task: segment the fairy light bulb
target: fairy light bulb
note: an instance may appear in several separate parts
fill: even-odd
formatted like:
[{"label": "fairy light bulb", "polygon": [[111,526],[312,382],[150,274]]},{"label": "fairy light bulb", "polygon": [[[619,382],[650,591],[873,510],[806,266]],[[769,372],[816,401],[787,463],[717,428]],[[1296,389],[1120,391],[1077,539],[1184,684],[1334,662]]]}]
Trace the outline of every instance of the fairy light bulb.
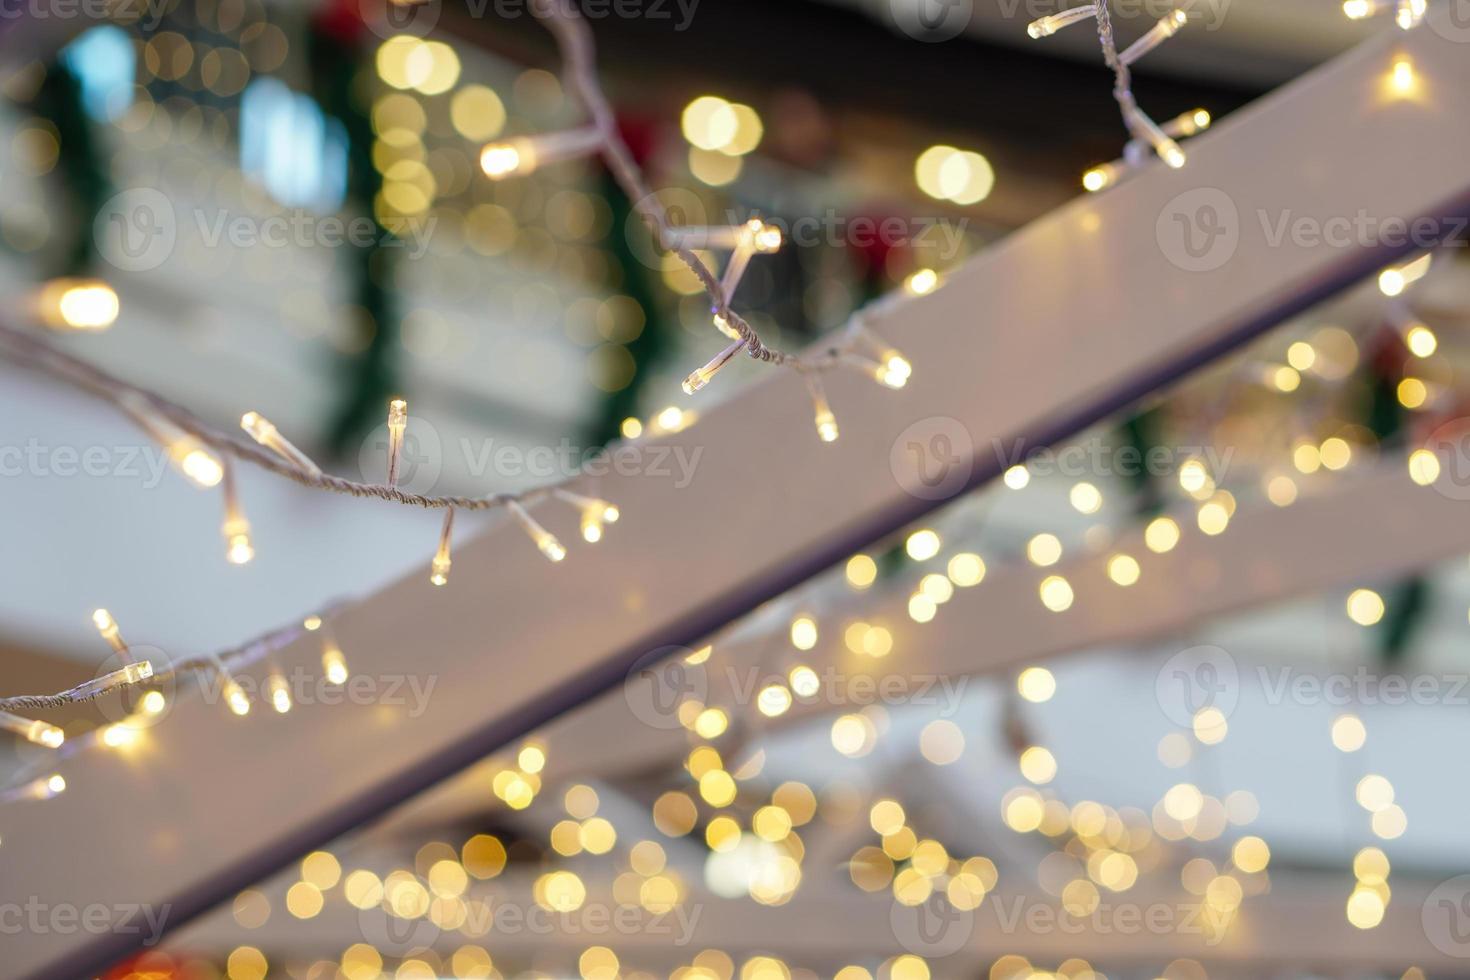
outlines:
[{"label": "fairy light bulb", "polygon": [[149,679],[153,676],[153,669],[150,661],[144,660],[129,663],[124,666],[78,686],[71,692],[79,700],[90,699],[112,690],[137,684]]},{"label": "fairy light bulb", "polygon": [[38,800],[45,800],[53,798],[66,790],[67,786],[65,779],[60,774],[55,774],[38,779],[27,785],[23,793],[30,798]]},{"label": "fairy light bulb", "polygon": [[51,748],[59,748],[65,742],[65,733],[60,727],[41,720],[28,719],[5,712],[0,712],[0,728],[20,736],[35,744]]},{"label": "fairy light bulb", "polygon": [[604,524],[616,523],[620,516],[620,512],[617,506],[605,500],[576,493],[555,487],[551,492],[557,498],[577,508],[580,513],[580,528],[583,538],[589,543],[596,543],[602,539],[604,532]]},{"label": "fairy light bulb", "polygon": [[694,371],[683,381],[682,386],[685,393],[691,395],[705,387],[715,375],[721,369],[745,346],[745,340],[741,338],[732,343],[702,367]]},{"label": "fairy light bulb", "polygon": [[912,366],[908,360],[895,350],[890,349],[883,354],[880,361],[873,370],[875,380],[887,387],[896,390],[904,388],[912,374]]},{"label": "fairy light bulb", "polygon": [[1127,164],[1121,160],[1096,166],[1090,169],[1083,175],[1082,182],[1084,189],[1093,193],[1100,191],[1118,182],[1127,170]]},{"label": "fairy light bulb", "polygon": [[167,698],[160,690],[150,690],[144,694],[139,703],[139,709],[144,715],[157,716],[161,714],[167,706]]},{"label": "fairy light bulb", "polygon": [[139,738],[139,731],[126,723],[117,723],[106,726],[101,733],[101,740],[108,748],[124,748],[137,742]]},{"label": "fairy light bulb", "polygon": [[[517,145],[512,143],[494,143],[486,146],[481,151],[480,164],[484,173],[493,179],[500,179],[521,172],[523,164],[523,152]],[[526,161],[526,173],[534,169],[534,161]]]},{"label": "fairy light bulb", "polygon": [[566,556],[566,549],[557,538],[534,519],[518,501],[508,499],[504,502],[507,509],[521,526],[546,558],[553,562],[561,562]]},{"label": "fairy light bulb", "polygon": [[282,714],[288,713],[292,706],[292,700],[287,682],[279,673],[272,673],[267,681],[266,690],[271,704],[275,711]]},{"label": "fairy light bulb", "polygon": [[925,268],[916,271],[906,278],[904,285],[907,292],[912,295],[925,295],[933,291],[938,287],[940,280],[938,273],[933,269]]},{"label": "fairy light bulb", "polygon": [[346,682],[349,675],[345,656],[339,646],[329,638],[324,645],[322,657],[323,668],[327,680],[334,685],[340,685]]},{"label": "fairy light bulb", "polygon": [[1402,30],[1409,30],[1419,25],[1423,20],[1427,10],[1427,0],[1399,0],[1395,14],[1395,21]]},{"label": "fairy light bulb", "polygon": [[1381,5],[1373,0],[1345,0],[1342,6],[1345,16],[1353,20],[1363,20],[1375,15],[1382,9]]},{"label": "fairy light bulb", "polygon": [[1041,39],[1052,35],[1068,26],[1096,16],[1097,12],[1095,3],[1090,3],[1085,5],[1042,17],[1031,22],[1026,29],[1031,39]]},{"label": "fairy light bulb", "polygon": [[758,220],[753,220],[749,224],[753,246],[758,254],[770,254],[779,250],[783,243],[783,236],[781,231],[776,225],[766,224]]},{"label": "fairy light bulb", "polygon": [[835,442],[840,435],[836,419],[826,398],[824,389],[819,378],[811,372],[805,372],[804,377],[813,403],[815,428],[821,441],[827,443]]},{"label": "fairy light bulb", "polygon": [[1404,96],[1412,95],[1419,85],[1412,61],[1406,58],[1399,58],[1394,63],[1391,76],[1391,83],[1394,91],[1398,94]]},{"label": "fairy light bulb", "polygon": [[451,547],[452,531],[455,512],[453,508],[448,508],[442,527],[437,551],[431,563],[430,582],[436,586],[442,586],[446,584],[452,563],[451,556]]},{"label": "fairy light bulb", "polygon": [[226,543],[226,557],[231,564],[242,565],[251,561],[255,554],[250,534],[251,528],[241,509],[236,491],[232,468],[227,467],[224,474],[223,485],[223,494],[225,506],[225,517],[221,530]]},{"label": "fairy light bulb", "polygon": [[223,687],[224,698],[231,711],[236,715],[242,717],[248,715],[251,707],[250,701],[244,690],[235,680],[231,679]]},{"label": "fairy light bulb", "polygon": [[752,236],[746,235],[733,251],[721,281],[722,294],[728,299],[733,297],[748,268],[751,259],[756,251]]},{"label": "fairy light bulb", "polygon": [[1212,123],[1212,115],[1206,110],[1201,108],[1184,113],[1165,123],[1160,128],[1164,134],[1171,137],[1188,137],[1193,136],[1209,128]]},{"label": "fairy light bulb", "polygon": [[121,637],[118,625],[108,610],[104,608],[95,609],[92,615],[93,622],[103,639],[107,641],[114,651],[121,656],[128,658],[129,650],[127,644]]},{"label": "fairy light bulb", "polygon": [[284,460],[313,475],[318,475],[322,472],[317,465],[279,432],[275,425],[254,411],[243,414],[240,426],[258,443],[273,451]]},{"label": "fairy light bulb", "polygon": [[167,450],[169,459],[180,472],[202,489],[209,489],[219,484],[223,477],[223,465],[218,457],[192,437],[184,436],[168,444]]},{"label": "fairy light bulb", "polygon": [[396,486],[398,475],[399,463],[408,416],[405,399],[398,398],[390,401],[387,425],[389,439],[387,467],[387,482],[389,486]]},{"label": "fairy light bulb", "polygon": [[1123,65],[1131,65],[1156,48],[1166,40],[1174,36],[1187,22],[1188,16],[1184,10],[1176,9],[1159,20],[1150,30],[1117,56]]},{"label": "fairy light bulb", "polygon": [[603,142],[602,134],[595,126],[544,134],[488,144],[481,149],[480,165],[483,172],[493,180],[529,175],[545,165],[594,153],[601,149]]},{"label": "fairy light bulb", "polygon": [[1187,158],[1175,140],[1164,133],[1152,119],[1135,107],[1128,110],[1127,117],[1130,128],[1138,137],[1148,143],[1159,157],[1171,168],[1178,169],[1184,166]]}]

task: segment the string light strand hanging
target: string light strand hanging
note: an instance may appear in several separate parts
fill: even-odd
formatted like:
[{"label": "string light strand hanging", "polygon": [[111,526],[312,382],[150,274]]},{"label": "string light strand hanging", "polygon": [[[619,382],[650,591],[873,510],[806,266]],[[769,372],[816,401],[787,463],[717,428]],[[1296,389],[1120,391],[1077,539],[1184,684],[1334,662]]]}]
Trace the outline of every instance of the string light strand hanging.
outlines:
[{"label": "string light strand hanging", "polygon": [[[494,181],[529,174],[543,165],[575,158],[599,156],[658,243],[678,257],[698,280],[707,294],[714,326],[732,342],[683,381],[684,392],[691,395],[705,387],[719,370],[742,351],[752,359],[795,369],[810,379],[812,374],[847,364],[845,350],[825,351],[813,357],[792,354],[767,345],[753,326],[730,306],[733,295],[752,257],[777,251],[782,243],[780,230],[757,219],[731,227],[676,227],[648,184],[618,129],[615,113],[599,81],[592,33],[571,0],[532,0],[532,10],[554,36],[562,58],[565,85],[587,113],[590,122],[578,128],[486,144],[480,153],[481,170]],[[718,277],[695,251],[696,247],[727,249],[732,253],[723,275]],[[911,370],[895,349],[883,344],[902,364],[898,373],[906,380]],[[838,345],[859,344],[861,335],[849,331]],[[836,428],[818,426],[824,442]]]},{"label": "string light strand hanging", "polygon": [[1046,38],[1071,25],[1094,18],[1105,63],[1114,73],[1113,95],[1131,138],[1121,159],[1091,169],[1084,175],[1083,184],[1088,191],[1098,191],[1114,184],[1145,162],[1147,152],[1151,151],[1169,167],[1176,169],[1184,166],[1187,157],[1177,142],[1182,138],[1194,135],[1211,125],[1210,113],[1202,109],[1192,110],[1160,126],[1141,109],[1132,90],[1132,65],[1181,30],[1189,22],[1185,10],[1175,9],[1164,16],[1147,32],[1121,52],[1117,48],[1111,11],[1107,0],[1093,0],[1080,6],[1039,18],[1028,25],[1028,34],[1034,39]]}]

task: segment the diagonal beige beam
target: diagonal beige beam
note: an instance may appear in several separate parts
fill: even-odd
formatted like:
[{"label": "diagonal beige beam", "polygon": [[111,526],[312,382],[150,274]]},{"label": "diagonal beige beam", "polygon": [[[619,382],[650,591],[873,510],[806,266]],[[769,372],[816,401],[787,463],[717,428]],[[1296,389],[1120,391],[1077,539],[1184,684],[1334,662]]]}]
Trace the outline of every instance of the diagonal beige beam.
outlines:
[{"label": "diagonal beige beam", "polygon": [[[6,808],[0,862],[0,904],[121,911],[143,903],[183,921],[286,863],[614,684],[649,650],[697,638],[999,471],[992,440],[1048,441],[1072,432],[1392,259],[1402,248],[1366,240],[1335,249],[1292,235],[1276,243],[1259,218],[1443,218],[1470,206],[1469,57],[1436,25],[1375,40],[1242,112],[1193,144],[1190,165],[1181,171],[1155,169],[1105,195],[1081,200],[1024,229],[954,273],[945,289],[882,314],[874,325],[915,363],[914,384],[893,394],[858,376],[833,377],[828,389],[845,433],[835,446],[816,442],[801,379],[773,374],[664,444],[701,456],[692,481],[678,487],[643,458],[642,476],[614,470],[599,487],[626,515],[604,544],[549,566],[513,527],[496,528],[457,555],[452,584],[436,591],[423,569],[338,617],[337,629],[357,673],[380,690],[405,673],[437,682],[425,712],[387,702],[305,706],[281,716],[259,709],[243,720],[197,699],[185,700],[130,754],[89,754],[63,765],[70,789],[55,799]],[[93,973],[137,944],[136,934],[40,928],[6,940],[6,973],[19,978],[72,978]],[[1413,59],[1418,95],[1407,99],[1389,91],[1395,57]],[[316,646],[304,641],[280,654],[286,667],[316,665]],[[1192,253],[1168,237],[1177,216],[1194,227]],[[1202,257],[1216,269],[1185,271]]]}]

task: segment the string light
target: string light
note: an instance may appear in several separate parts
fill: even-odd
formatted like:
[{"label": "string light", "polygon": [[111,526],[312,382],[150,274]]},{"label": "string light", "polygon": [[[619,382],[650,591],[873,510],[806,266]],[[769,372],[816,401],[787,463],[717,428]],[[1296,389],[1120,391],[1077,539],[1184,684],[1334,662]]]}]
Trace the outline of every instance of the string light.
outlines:
[{"label": "string light", "polygon": [[1163,124],[1160,128],[1167,135],[1173,137],[1188,137],[1193,136],[1209,128],[1212,124],[1212,115],[1206,110],[1201,108],[1186,112]]},{"label": "string light", "polygon": [[121,637],[119,626],[108,610],[104,608],[99,608],[93,611],[92,618],[93,622],[103,639],[107,641],[114,651],[126,661],[131,660],[129,649],[126,643]]},{"label": "string light", "polygon": [[738,352],[745,347],[746,341],[742,338],[736,340],[707,363],[686,377],[682,383],[682,388],[685,393],[691,395],[705,387],[718,371],[726,365],[734,356]]},{"label": "string light", "polygon": [[22,792],[24,796],[37,800],[47,800],[53,798],[66,790],[67,786],[65,779],[59,773],[36,780],[24,787]]},{"label": "string light", "polygon": [[1423,20],[1427,11],[1427,0],[1345,0],[1342,8],[1345,16],[1353,20],[1362,20],[1393,11],[1395,22],[1401,29],[1408,30],[1418,26]]},{"label": "string light", "polygon": [[514,500],[505,500],[506,508],[531,538],[543,555],[553,562],[561,562],[566,556],[566,549],[556,537],[537,522],[519,502]]},{"label": "string light", "polygon": [[446,584],[452,563],[451,558],[451,538],[455,512],[453,508],[448,508],[442,527],[437,551],[432,561],[430,579],[431,583],[436,586],[442,586]]},{"label": "string light", "polygon": [[[742,348],[751,359],[806,371],[823,371],[845,362],[843,345],[853,336],[808,359],[768,347],[749,323],[730,308],[730,299],[752,255],[778,250],[783,240],[779,229],[755,219],[727,230],[707,227],[675,228],[618,131],[615,113],[597,81],[597,69],[591,33],[571,0],[540,0],[531,7],[556,38],[563,58],[563,82],[591,119],[588,125],[580,129],[489,144],[481,150],[481,169],[494,179],[526,174],[552,160],[598,154],[661,246],[672,250],[704,287],[717,330],[733,341],[743,341],[742,347],[728,348],[686,380],[685,389],[691,393],[705,386],[717,369]],[[716,277],[693,249],[700,246],[712,247],[717,243],[734,250],[723,277]]]},{"label": "string light", "polygon": [[277,672],[272,672],[267,680],[266,689],[270,702],[275,711],[282,714],[288,713],[293,705],[288,684],[284,677]]},{"label": "string light", "polygon": [[242,428],[258,443],[273,451],[284,460],[311,474],[320,474],[321,470],[316,464],[281,434],[271,422],[254,411],[243,414],[241,422]]},{"label": "string light", "polygon": [[934,269],[924,268],[916,271],[905,279],[904,288],[909,294],[917,296],[926,295],[939,287],[941,279],[939,275]]},{"label": "string light", "polygon": [[250,562],[255,556],[250,534],[250,525],[244,516],[238,500],[233,473],[233,467],[226,465],[221,489],[225,507],[225,518],[221,528],[225,540],[227,560],[232,564],[241,565]]},{"label": "string light", "polygon": [[480,156],[481,169],[490,179],[498,180],[514,176],[527,176],[543,166],[562,161],[596,154],[603,148],[604,138],[600,130],[594,126],[560,132],[543,134],[488,144],[482,150]]},{"label": "string light", "polygon": [[835,442],[839,435],[836,419],[825,396],[825,392],[820,380],[816,375],[808,373],[804,376],[814,407],[815,426],[819,437],[825,443]]},{"label": "string light", "polygon": [[779,250],[782,244],[782,235],[777,227],[765,224],[758,219],[752,219],[736,229],[734,250],[721,282],[722,290],[727,299],[734,294],[745,273],[751,258],[758,254],[770,254]]},{"label": "string light", "polygon": [[406,401],[400,398],[390,401],[387,426],[389,437],[387,467],[387,485],[392,487],[396,486],[398,475],[399,463],[407,422],[407,410]]},{"label": "string light", "polygon": [[616,523],[620,516],[620,511],[615,505],[605,500],[591,497],[556,488],[552,492],[554,496],[580,510],[580,527],[583,538],[589,543],[596,543],[602,539],[604,524]]},{"label": "string light", "polygon": [[153,676],[153,669],[150,661],[135,661],[76,687],[67,692],[70,699],[78,701],[90,700],[116,689],[134,685],[147,680]]},{"label": "string light", "polygon": [[119,298],[112,287],[102,280],[94,279],[61,278],[52,280],[43,287],[37,301],[37,313],[46,325],[52,329],[92,332],[106,330],[114,324],[120,312]]},{"label": "string light", "polygon": [[244,716],[248,714],[251,706],[250,701],[242,687],[234,679],[229,679],[223,686],[222,690],[227,704],[232,712],[238,716]]},{"label": "string light", "polygon": [[1159,20],[1155,26],[1117,56],[1123,65],[1131,65],[1156,48],[1166,40],[1174,36],[1188,22],[1187,14],[1182,10],[1175,10]]},{"label": "string light", "polygon": [[324,637],[322,659],[323,667],[327,680],[334,685],[340,685],[345,683],[349,677],[349,673],[344,653],[339,646],[331,636]]},{"label": "string light", "polygon": [[33,743],[51,748],[61,747],[65,740],[64,731],[59,727],[41,720],[33,720],[5,712],[0,712],[0,728],[18,735]]},{"label": "string light", "polygon": [[1197,110],[1171,121],[1167,128],[1162,128],[1140,109],[1132,90],[1131,65],[1180,31],[1189,19],[1183,9],[1176,9],[1162,18],[1146,33],[1121,53],[1117,50],[1108,0],[1096,0],[1093,4],[1041,18],[1028,26],[1028,32],[1033,39],[1044,38],[1067,26],[1093,17],[1097,18],[1099,39],[1105,62],[1115,73],[1114,96],[1133,141],[1125,150],[1124,160],[1092,168],[1084,175],[1083,184],[1087,190],[1095,192],[1113,184],[1129,169],[1137,165],[1138,144],[1148,145],[1170,168],[1183,167],[1187,159],[1174,137],[1193,135],[1209,125],[1209,113]]},{"label": "string light", "polygon": [[1047,37],[1068,26],[1097,16],[1097,4],[1094,2],[1087,5],[1069,9],[1056,14],[1044,16],[1030,23],[1027,29],[1031,38],[1036,39]]}]

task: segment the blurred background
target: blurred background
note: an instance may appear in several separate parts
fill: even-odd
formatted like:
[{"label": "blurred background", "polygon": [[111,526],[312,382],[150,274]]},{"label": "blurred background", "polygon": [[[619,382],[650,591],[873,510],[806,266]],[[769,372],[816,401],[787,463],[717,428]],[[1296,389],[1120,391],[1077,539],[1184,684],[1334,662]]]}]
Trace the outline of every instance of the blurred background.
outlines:
[{"label": "blurred background", "polygon": [[[1470,571],[1464,561],[1209,623],[1153,649],[1097,650],[1011,678],[977,678],[935,701],[787,714],[818,632],[864,663],[903,654],[905,634],[1006,562],[1046,567],[1152,521],[1157,540],[1225,532],[1237,506],[1290,507],[1336,481],[1386,465],[1462,408],[1466,279],[1458,253],[1439,252],[1391,269],[1075,441],[1085,455],[1166,448],[1169,465],[1143,476],[1026,467],[730,628],[771,648],[786,700],[694,708],[659,749],[618,770],[594,751],[631,720],[597,703],[236,902],[115,976],[296,977],[677,976],[687,980],[1111,977],[1414,976],[1413,944],[1395,932],[1374,963],[1318,968],[1270,942],[1252,946],[1247,916],[1299,915],[1319,946],[1382,921],[1392,873],[1423,893],[1465,864],[1464,787],[1428,755],[1470,735],[1463,706],[1384,703],[1382,696],[1282,705],[1262,679],[1285,667],[1310,675],[1462,672]],[[682,428],[760,369],[740,361],[694,401],[678,382],[722,346],[696,281],[656,248],[604,168],[581,160],[495,183],[478,166],[486,142],[577,125],[550,39],[520,2],[124,0],[77,7],[31,3],[0,24],[0,276],[15,302],[7,326],[36,324],[70,352],[185,404],[221,429],[255,409],[332,472],[372,479],[386,399],[406,396],[414,418],[415,489],[458,495],[521,489],[563,476],[599,446]],[[1119,157],[1125,137],[1090,25],[1035,43],[1025,25],[1056,6],[979,0],[955,28],[928,26],[905,0],[646,0],[591,20],[621,129],[660,198],[684,224],[736,224],[756,215],[783,228],[787,247],[752,264],[734,302],[774,345],[802,347],[884,292],[933,290],[964,259],[1080,193],[1087,169]],[[97,656],[87,617],[100,604],[141,625],[131,640],[180,654],[219,649],[385,583],[424,561],[438,518],[300,490],[253,470],[238,475],[254,532],[252,561],[228,562],[218,499],[173,473],[153,441],[101,404],[1,363],[0,642],[9,694],[64,688]],[[1352,46],[1370,31],[1328,0],[1187,5],[1192,23],[1140,69],[1135,88],[1156,118],[1227,114]],[[1182,895],[1223,939],[1218,963],[1155,944],[998,936],[982,957],[935,960],[933,947],[896,940],[887,909],[919,907],[938,890],[960,907],[997,890],[1057,902],[1083,918],[1122,895]],[[721,941],[691,947],[640,937],[477,931],[493,899],[532,908],[704,909]],[[1228,719],[1160,712],[1154,681],[1171,656],[1198,643],[1231,649],[1244,680]],[[1125,42],[1165,13],[1139,2],[1115,15]],[[0,746],[8,773],[37,764],[28,746]],[[844,934],[843,919],[882,924],[883,942]],[[784,917],[742,920],[740,908],[789,906]],[[93,472],[62,459],[101,448]],[[868,604],[898,602],[902,615],[867,615]],[[51,719],[86,727],[82,710]]]}]

